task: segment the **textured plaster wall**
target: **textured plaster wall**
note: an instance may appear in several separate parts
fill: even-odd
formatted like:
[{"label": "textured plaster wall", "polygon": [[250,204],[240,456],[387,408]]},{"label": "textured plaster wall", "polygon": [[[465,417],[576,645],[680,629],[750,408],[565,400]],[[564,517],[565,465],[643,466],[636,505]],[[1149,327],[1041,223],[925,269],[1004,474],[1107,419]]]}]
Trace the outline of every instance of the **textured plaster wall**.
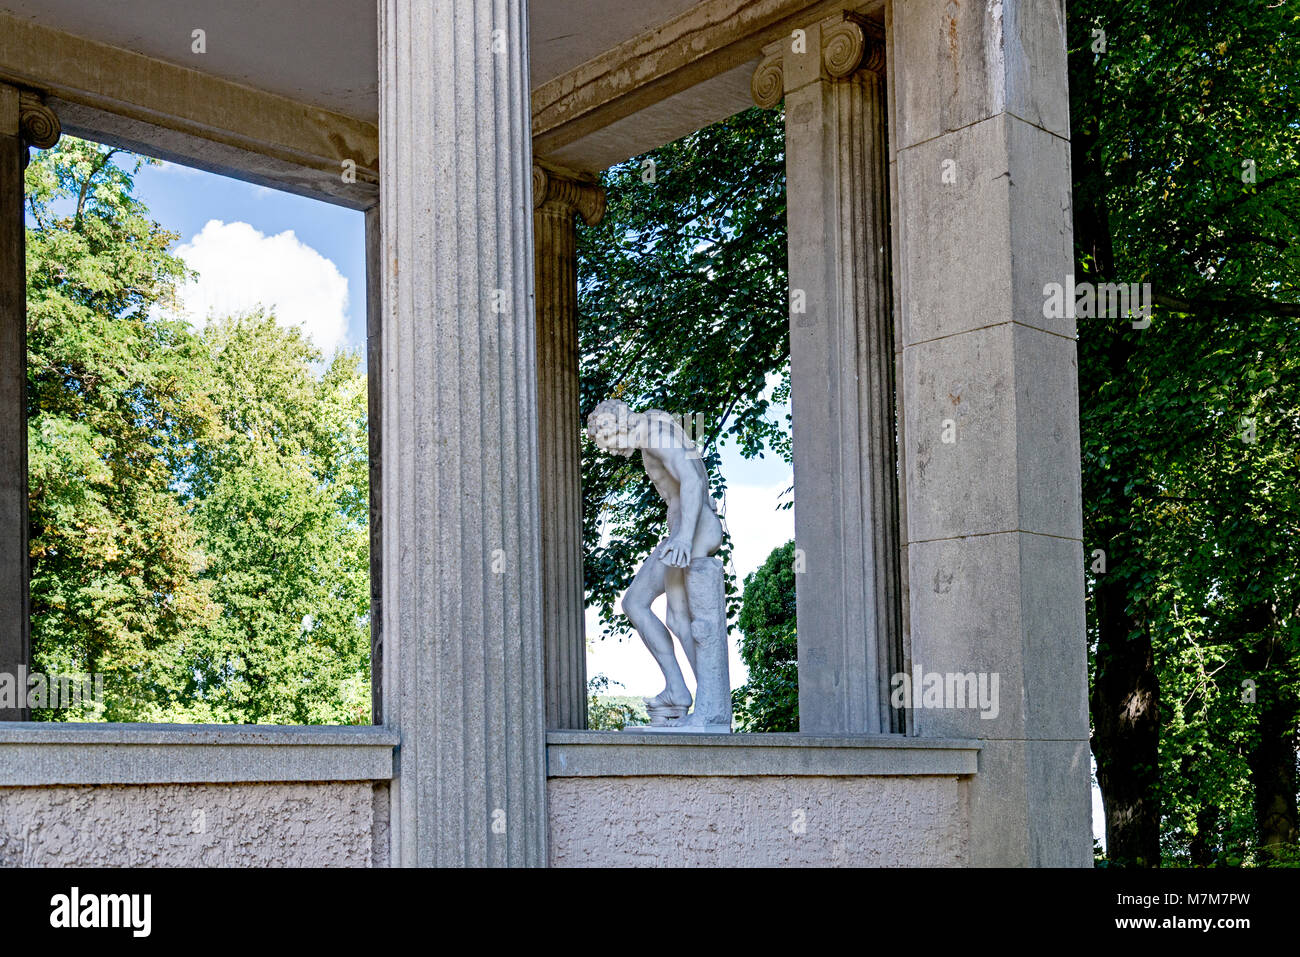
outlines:
[{"label": "textured plaster wall", "polygon": [[960,866],[968,863],[968,822],[965,787],[956,777],[807,777],[748,776],[744,777],[566,777],[548,781],[551,866]]},{"label": "textured plaster wall", "polygon": [[325,783],[193,784],[0,788],[0,866],[366,866],[384,859],[377,844],[386,844],[387,816],[376,822],[376,805],[386,804],[386,786],[363,782],[329,782]]}]

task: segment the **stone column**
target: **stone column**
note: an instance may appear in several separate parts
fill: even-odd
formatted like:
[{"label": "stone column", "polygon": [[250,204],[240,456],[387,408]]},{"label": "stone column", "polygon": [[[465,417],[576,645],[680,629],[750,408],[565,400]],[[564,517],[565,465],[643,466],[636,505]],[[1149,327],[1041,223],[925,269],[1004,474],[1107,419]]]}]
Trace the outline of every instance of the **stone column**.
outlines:
[{"label": "stone column", "polygon": [[403,865],[545,865],[547,852],[535,330],[534,324],[530,121],[526,0],[383,0],[380,5],[381,198],[383,250],[382,504],[385,723],[401,732],[398,776],[392,790],[393,862]]},{"label": "stone column", "polygon": [[383,724],[383,583],[382,436],[383,361],[382,356],[383,301],[382,237],[380,208],[373,206],[364,213],[367,311],[367,395],[369,503],[371,672],[372,724]]},{"label": "stone column", "polygon": [[583,573],[580,439],[583,421],[579,403],[579,357],[577,339],[576,214],[594,226],[604,213],[604,191],[601,187],[534,164],[533,179],[538,400],[538,444],[540,464],[542,593],[547,727],[553,729],[585,729],[587,721],[586,661]]},{"label": "stone column", "polygon": [[804,733],[865,733],[901,730],[901,715],[888,706],[888,680],[901,661],[901,602],[892,305],[890,280],[883,42],[876,28],[847,13],[808,25],[769,47],[753,79],[754,98],[763,107],[785,99],[795,520],[800,729]]},{"label": "stone column", "polygon": [[1073,261],[1065,15],[1062,0],[1002,0],[997,4],[954,4],[946,0],[896,0],[886,7],[897,211],[894,249],[900,301],[912,671],[965,675],[987,682],[988,707],[912,706],[913,727],[921,735],[983,739],[978,772],[969,782],[972,863],[979,865],[1091,865],[1086,652],[1075,326],[1073,320],[1043,318],[1044,284],[1064,281]]},{"label": "stone column", "polygon": [[[0,673],[13,676],[16,693],[25,706],[26,682],[23,676],[30,661],[29,556],[26,387],[26,312],[24,190],[23,177],[29,145],[47,149],[56,143],[60,133],[59,121],[36,94],[0,83]],[[28,720],[27,707],[0,708],[0,720]]]}]

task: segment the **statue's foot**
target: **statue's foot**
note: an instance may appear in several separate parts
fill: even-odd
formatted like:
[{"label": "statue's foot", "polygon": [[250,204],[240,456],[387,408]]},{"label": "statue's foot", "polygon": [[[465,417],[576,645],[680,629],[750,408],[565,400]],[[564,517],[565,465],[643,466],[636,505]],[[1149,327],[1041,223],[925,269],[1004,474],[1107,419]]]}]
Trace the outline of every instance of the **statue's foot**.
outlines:
[{"label": "statue's foot", "polygon": [[678,724],[686,717],[691,701],[690,693],[685,693],[683,701],[683,692],[674,693],[666,689],[662,693],[652,698],[643,698],[652,727],[661,727]]},{"label": "statue's foot", "polygon": [[643,698],[646,708],[668,708],[681,707],[685,709],[689,708],[692,700],[689,692],[684,690],[675,692],[667,688],[654,698]]}]

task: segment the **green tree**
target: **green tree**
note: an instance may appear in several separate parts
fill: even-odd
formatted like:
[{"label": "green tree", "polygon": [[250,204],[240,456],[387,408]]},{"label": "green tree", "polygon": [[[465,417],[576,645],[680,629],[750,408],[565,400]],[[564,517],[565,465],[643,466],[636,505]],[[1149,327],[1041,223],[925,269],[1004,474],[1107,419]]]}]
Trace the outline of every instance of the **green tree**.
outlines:
[{"label": "green tree", "polygon": [[758,569],[746,577],[738,624],[741,631],[740,655],[749,670],[746,685],[733,690],[733,706],[739,730],[749,732],[798,731],[798,681],[795,588],[795,543],[791,541],[773,551]]},{"label": "green tree", "polygon": [[187,714],[190,719],[250,723],[365,723],[370,718],[366,383],[357,353],[341,352],[318,374],[319,352],[295,329],[284,329],[268,314],[232,317],[209,326],[200,337],[210,365],[213,393],[225,397],[219,412],[227,430],[225,442],[205,449],[188,482],[188,498],[205,551],[201,575],[221,613],[215,624],[191,634],[185,644]]},{"label": "green tree", "polygon": [[[34,668],[48,674],[98,673],[105,676],[106,706],[101,716],[109,720],[161,720],[177,694],[172,657],[178,638],[205,626],[216,612],[195,570],[200,545],[174,486],[197,445],[214,440],[216,428],[211,397],[194,371],[201,363],[196,341],[186,325],[154,315],[156,306],[170,297],[186,268],[168,250],[177,237],[157,225],[132,193],[134,176],[144,161],[66,136],[56,149],[36,154],[27,171],[28,424],[32,574],[32,640]],[[55,720],[76,716],[62,711],[33,717]]]},{"label": "green tree", "polygon": [[132,190],[142,159],[66,137],[57,148],[37,155],[28,169],[28,350],[33,659],[35,668],[50,674],[98,673],[104,675],[105,707],[81,716],[62,709],[34,716],[54,720],[354,723],[369,721],[369,669],[366,382],[355,353],[340,352],[327,363],[297,330],[282,330],[269,315],[227,317],[199,332],[168,316],[186,266],[168,251],[178,237],[152,221]]},{"label": "green tree", "polygon": [[629,727],[649,724],[649,718],[642,699],[630,696],[609,694],[610,686],[616,684],[622,687],[621,683],[613,681],[603,674],[598,674],[588,680],[588,729],[593,730],[622,730]]},{"label": "green tree", "polygon": [[1300,216],[1300,34],[1295,3],[1266,5],[1240,0],[1078,0],[1070,6],[1070,67],[1077,273],[1091,282],[1150,282],[1156,306],[1150,327],[1136,330],[1127,318],[1081,319],[1079,333],[1085,541],[1105,553],[1104,565],[1089,561],[1093,745],[1107,816],[1108,856],[1121,863],[1155,866],[1165,857],[1196,864],[1249,862],[1281,856],[1296,839],[1297,656],[1300,603],[1296,572],[1300,422],[1295,340],[1300,307],[1300,255],[1294,227]]}]

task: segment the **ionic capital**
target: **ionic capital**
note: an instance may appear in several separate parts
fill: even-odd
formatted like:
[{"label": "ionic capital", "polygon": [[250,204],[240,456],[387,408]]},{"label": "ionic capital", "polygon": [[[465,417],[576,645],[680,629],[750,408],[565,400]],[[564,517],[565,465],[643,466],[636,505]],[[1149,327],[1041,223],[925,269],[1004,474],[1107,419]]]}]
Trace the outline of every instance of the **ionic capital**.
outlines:
[{"label": "ionic capital", "polygon": [[24,144],[41,149],[53,147],[61,136],[61,124],[56,114],[45,105],[39,94],[28,91],[19,91],[19,133]]},{"label": "ionic capital", "polygon": [[534,208],[539,210],[546,206],[557,207],[579,214],[588,226],[595,226],[605,213],[605,191],[599,184],[575,179],[534,164],[532,168],[532,177]]},{"label": "ionic capital", "polygon": [[[751,81],[751,92],[757,105],[764,108],[774,107],[786,93],[786,73],[807,73],[808,65],[803,59],[817,54],[819,60],[812,68],[821,80],[835,80],[849,77],[860,70],[883,72],[886,62],[883,32],[875,24],[854,14],[844,12],[811,25],[765,48],[765,57],[756,69]],[[789,63],[790,58],[802,58],[798,64]],[[810,41],[817,49],[810,49]]]}]

